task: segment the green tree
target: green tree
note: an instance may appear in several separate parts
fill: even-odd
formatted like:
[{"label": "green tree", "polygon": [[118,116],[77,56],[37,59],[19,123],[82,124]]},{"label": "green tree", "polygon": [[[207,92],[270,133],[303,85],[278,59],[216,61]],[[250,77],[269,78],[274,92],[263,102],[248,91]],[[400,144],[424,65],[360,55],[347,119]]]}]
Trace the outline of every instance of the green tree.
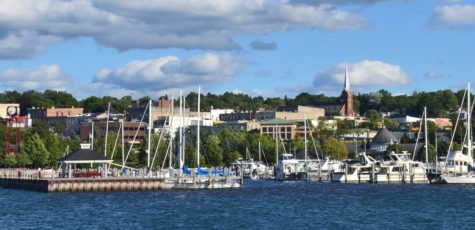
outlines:
[{"label": "green tree", "polygon": [[325,140],[325,142],[323,146],[323,150],[326,154],[328,157],[339,160],[343,160],[343,159],[347,158],[348,154],[347,148],[343,142],[339,141],[335,138],[334,137],[330,137]]},{"label": "green tree", "polygon": [[220,140],[218,136],[214,135],[210,135],[206,143],[204,143],[206,158],[210,166],[221,166],[223,162],[223,150],[220,146]]},{"label": "green tree", "polygon": [[17,165],[21,167],[25,167],[31,165],[33,163],[29,155],[26,153],[22,151],[17,155]]},{"label": "green tree", "polygon": [[47,137],[46,138],[44,142],[47,150],[50,153],[49,156],[48,162],[55,162],[61,158],[63,157],[65,151],[65,147],[63,147],[60,137],[56,134],[52,134]]},{"label": "green tree", "polygon": [[2,162],[4,166],[8,167],[12,167],[16,165],[17,164],[17,160],[15,156],[16,155],[4,155],[3,160],[3,162]]},{"label": "green tree", "polygon": [[38,167],[42,167],[48,164],[49,162],[49,153],[43,142],[39,136],[38,134],[34,133],[26,140],[24,146],[21,150],[23,154],[29,154],[30,157],[34,166]]}]

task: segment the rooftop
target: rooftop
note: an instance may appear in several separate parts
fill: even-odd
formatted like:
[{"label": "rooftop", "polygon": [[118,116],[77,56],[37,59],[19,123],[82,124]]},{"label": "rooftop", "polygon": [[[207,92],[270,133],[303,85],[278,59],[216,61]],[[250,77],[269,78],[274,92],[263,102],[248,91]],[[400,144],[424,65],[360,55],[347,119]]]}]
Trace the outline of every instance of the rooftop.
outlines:
[{"label": "rooftop", "polygon": [[292,125],[296,123],[293,121],[283,119],[279,118],[274,119],[261,122],[261,125]]}]

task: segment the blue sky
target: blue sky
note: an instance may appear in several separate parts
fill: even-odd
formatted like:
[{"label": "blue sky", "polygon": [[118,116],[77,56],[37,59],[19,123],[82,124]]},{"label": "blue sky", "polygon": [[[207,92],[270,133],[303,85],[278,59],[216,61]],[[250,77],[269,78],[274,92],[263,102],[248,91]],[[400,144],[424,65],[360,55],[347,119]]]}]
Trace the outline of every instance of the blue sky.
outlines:
[{"label": "blue sky", "polygon": [[14,1],[0,0],[0,90],[43,90],[47,89],[66,90],[79,98],[108,95],[119,97],[130,95],[134,97],[167,95],[177,95],[179,90],[196,91],[201,84],[205,92],[222,93],[227,91],[247,93],[253,96],[294,96],[301,92],[339,95],[343,86],[344,68],[348,66],[353,91],[363,93],[376,91],[383,88],[395,94],[409,94],[415,91],[432,91],[442,89],[458,90],[475,76],[474,63],[475,43],[475,2],[459,0],[238,0],[186,0],[165,1],[87,0],[67,1],[45,0],[22,0]]}]

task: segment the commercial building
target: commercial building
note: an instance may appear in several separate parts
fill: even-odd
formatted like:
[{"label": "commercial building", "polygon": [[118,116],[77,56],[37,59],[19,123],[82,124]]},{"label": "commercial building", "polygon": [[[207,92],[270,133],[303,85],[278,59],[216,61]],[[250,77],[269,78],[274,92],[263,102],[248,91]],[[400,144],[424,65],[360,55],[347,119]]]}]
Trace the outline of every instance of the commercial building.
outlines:
[{"label": "commercial building", "polygon": [[[124,139],[126,143],[134,143],[136,144],[145,139],[146,135],[146,127],[149,125],[146,123],[124,121]],[[94,138],[104,138],[106,131],[107,126],[107,122],[103,121],[97,122],[85,122],[81,123],[80,133],[80,137],[81,141],[89,141],[91,137],[92,133],[92,127],[94,124]],[[119,133],[119,128],[121,128],[121,121],[110,121],[108,127],[108,131],[111,132]],[[135,143],[133,141],[135,135]]]},{"label": "commercial building", "polygon": [[276,118],[278,119],[274,119],[266,121],[261,122],[260,133],[262,135],[266,135],[270,136],[274,139],[280,136],[280,139],[285,140],[290,140],[294,138],[296,133],[297,125],[297,123],[293,121]]}]

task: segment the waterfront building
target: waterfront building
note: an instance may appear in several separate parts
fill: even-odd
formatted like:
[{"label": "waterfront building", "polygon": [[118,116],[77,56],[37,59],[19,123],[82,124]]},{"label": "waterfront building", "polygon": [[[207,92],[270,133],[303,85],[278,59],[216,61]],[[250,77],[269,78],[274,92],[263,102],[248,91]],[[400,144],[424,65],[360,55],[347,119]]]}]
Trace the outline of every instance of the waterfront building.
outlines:
[{"label": "waterfront building", "polygon": [[27,109],[27,112],[31,118],[32,120],[38,119],[46,121],[48,118],[57,117],[78,116],[82,115],[84,110],[83,108],[77,108],[73,107],[69,108],[55,108],[54,106],[50,108],[35,108],[35,107]]},{"label": "waterfront building", "polygon": [[280,136],[280,139],[285,140],[290,140],[294,138],[296,134],[297,124],[297,122],[293,121],[278,118],[270,120],[261,122],[260,133],[262,135],[266,135],[270,136],[274,139]]},{"label": "waterfront building", "polygon": [[290,106],[280,107],[275,110],[277,111],[257,111],[236,113],[222,114],[219,116],[219,120],[228,122],[233,121],[247,120],[248,121],[264,121],[276,119],[293,120],[298,120],[303,121],[306,117],[310,120],[317,120],[320,118],[325,116],[325,110],[322,108],[313,107],[309,106],[300,106]]},{"label": "waterfront building", "polygon": [[[124,121],[124,138],[125,142],[129,144],[132,143],[137,144],[141,141],[145,139],[146,135],[146,128],[148,124],[145,122],[141,122],[143,123],[138,122]],[[80,140],[86,142],[90,140],[92,133],[92,125],[93,125],[92,121],[88,121],[80,124],[81,125],[80,130]],[[107,122],[103,121],[94,122],[94,138],[103,138],[105,135],[107,126]],[[110,132],[119,133],[119,129],[121,125],[122,121],[110,121],[108,127]],[[135,142],[133,142],[136,132]]]}]

